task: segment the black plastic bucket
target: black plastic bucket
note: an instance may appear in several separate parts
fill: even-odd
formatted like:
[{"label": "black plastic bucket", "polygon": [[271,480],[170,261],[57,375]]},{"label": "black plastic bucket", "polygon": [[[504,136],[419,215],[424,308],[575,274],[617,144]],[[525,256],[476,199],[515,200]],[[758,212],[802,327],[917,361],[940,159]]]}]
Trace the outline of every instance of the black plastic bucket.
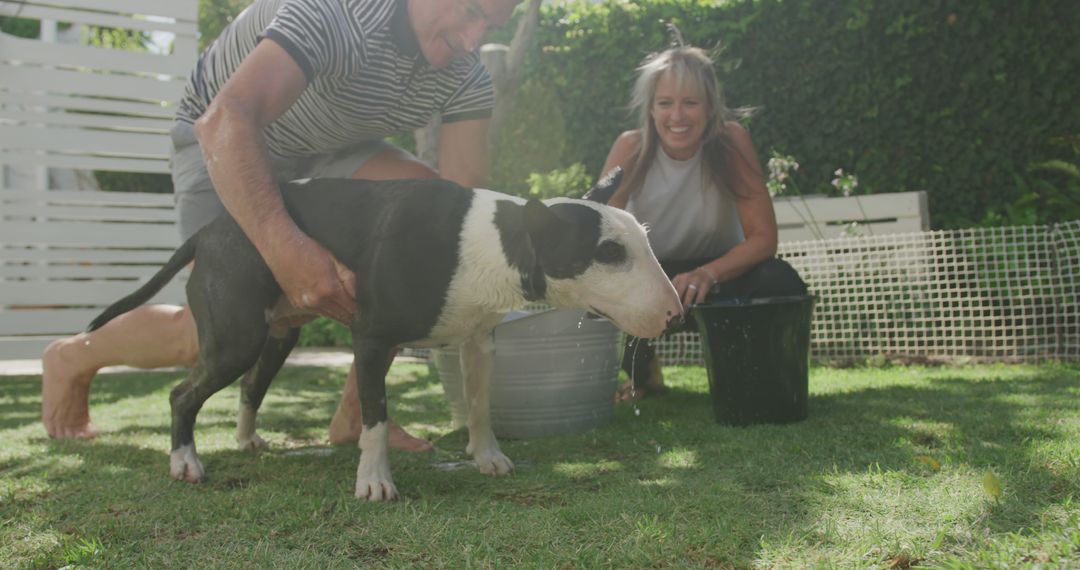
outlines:
[{"label": "black plastic bucket", "polygon": [[787,423],[805,420],[808,412],[808,372],[810,325],[815,297],[811,295],[726,301],[693,306],[691,310],[699,332],[709,377],[710,391],[716,422],[741,426],[761,423]]}]

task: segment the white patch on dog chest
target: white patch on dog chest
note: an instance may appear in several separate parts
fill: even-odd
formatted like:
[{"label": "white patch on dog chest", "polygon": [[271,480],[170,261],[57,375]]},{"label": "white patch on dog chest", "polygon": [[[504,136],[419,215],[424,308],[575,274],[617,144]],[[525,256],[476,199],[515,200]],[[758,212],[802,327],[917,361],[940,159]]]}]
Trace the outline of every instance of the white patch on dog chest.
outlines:
[{"label": "white patch on dog chest", "polygon": [[500,233],[494,223],[497,201],[510,199],[516,204],[524,204],[523,200],[477,188],[472,204],[463,221],[459,244],[458,264],[448,289],[444,309],[432,333],[432,339],[455,344],[460,342],[478,328],[491,328],[499,321],[502,313],[519,308],[522,303],[519,271],[510,266],[502,249]]}]

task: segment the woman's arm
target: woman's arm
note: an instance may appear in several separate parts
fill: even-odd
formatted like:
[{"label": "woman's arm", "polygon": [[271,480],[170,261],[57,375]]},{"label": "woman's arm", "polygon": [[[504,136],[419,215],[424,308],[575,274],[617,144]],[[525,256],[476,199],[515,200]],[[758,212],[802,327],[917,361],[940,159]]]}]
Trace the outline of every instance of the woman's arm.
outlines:
[{"label": "woman's arm", "polygon": [[[628,174],[638,151],[641,139],[641,131],[632,129],[621,134],[613,144],[600,174],[601,177],[616,167],[622,167],[624,173]],[[624,175],[619,187],[609,200],[607,204],[624,210],[629,198],[628,193],[627,176]]]},{"label": "woman's arm", "polygon": [[704,301],[709,290],[715,284],[737,278],[756,265],[776,255],[778,235],[775,215],[758,157],[749,134],[740,124],[732,122],[726,125],[726,131],[731,149],[735,154],[728,163],[733,170],[731,179],[737,186],[734,190],[738,214],[744,231],[745,241],[735,246],[724,255],[690,272],[678,275],[672,280],[678,291],[688,293],[682,297],[687,303],[699,303]]}]

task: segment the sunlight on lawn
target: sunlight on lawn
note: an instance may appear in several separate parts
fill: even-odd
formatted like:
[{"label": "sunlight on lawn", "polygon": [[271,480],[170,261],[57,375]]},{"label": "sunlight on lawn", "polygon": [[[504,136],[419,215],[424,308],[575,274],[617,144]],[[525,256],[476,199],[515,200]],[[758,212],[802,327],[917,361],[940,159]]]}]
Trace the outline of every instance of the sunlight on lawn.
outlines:
[{"label": "sunlight on lawn", "polygon": [[744,567],[904,567],[974,561],[974,566],[1016,567],[1035,561],[1058,568],[1080,565],[1080,396],[1080,370],[1075,365],[811,369],[810,418],[797,424],[730,427],[715,422],[703,368],[665,367],[671,390],[664,396],[616,407],[612,424],[582,434],[500,442],[519,469],[509,478],[482,477],[464,452],[468,434],[453,428],[440,381],[425,364],[399,364],[392,367],[387,389],[391,413],[403,426],[438,444],[434,454],[392,453],[394,479],[405,498],[395,505],[370,505],[352,498],[358,448],[326,445],[327,428],[348,370],[344,368],[289,368],[275,382],[260,413],[259,431],[272,447],[263,453],[237,452],[234,434],[239,391],[235,385],[210,398],[199,417],[196,437],[209,479],[199,486],[168,479],[169,392],[180,376],[175,373],[104,375],[96,381],[91,411],[104,432],[95,442],[47,440],[38,420],[40,379],[29,377],[5,378],[0,410],[0,558],[19,567],[134,567],[228,565],[242,549],[247,565],[258,567],[332,567],[369,566],[413,566],[672,567],[731,566]]}]

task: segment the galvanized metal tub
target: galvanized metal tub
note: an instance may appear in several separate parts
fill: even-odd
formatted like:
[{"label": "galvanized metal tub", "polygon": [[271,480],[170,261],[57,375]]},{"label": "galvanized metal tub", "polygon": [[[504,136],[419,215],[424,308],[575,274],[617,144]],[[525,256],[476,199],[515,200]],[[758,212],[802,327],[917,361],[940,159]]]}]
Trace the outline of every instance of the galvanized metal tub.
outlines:
[{"label": "galvanized metal tub", "polygon": [[[613,396],[617,385],[621,333],[609,320],[588,318],[580,310],[552,310],[536,313],[512,313],[494,331],[495,350],[490,393],[491,415],[494,433],[501,438],[528,438],[580,432],[605,425],[613,419]],[[455,429],[466,425],[467,415],[458,348],[452,347],[434,351],[434,363],[449,401]]]}]

